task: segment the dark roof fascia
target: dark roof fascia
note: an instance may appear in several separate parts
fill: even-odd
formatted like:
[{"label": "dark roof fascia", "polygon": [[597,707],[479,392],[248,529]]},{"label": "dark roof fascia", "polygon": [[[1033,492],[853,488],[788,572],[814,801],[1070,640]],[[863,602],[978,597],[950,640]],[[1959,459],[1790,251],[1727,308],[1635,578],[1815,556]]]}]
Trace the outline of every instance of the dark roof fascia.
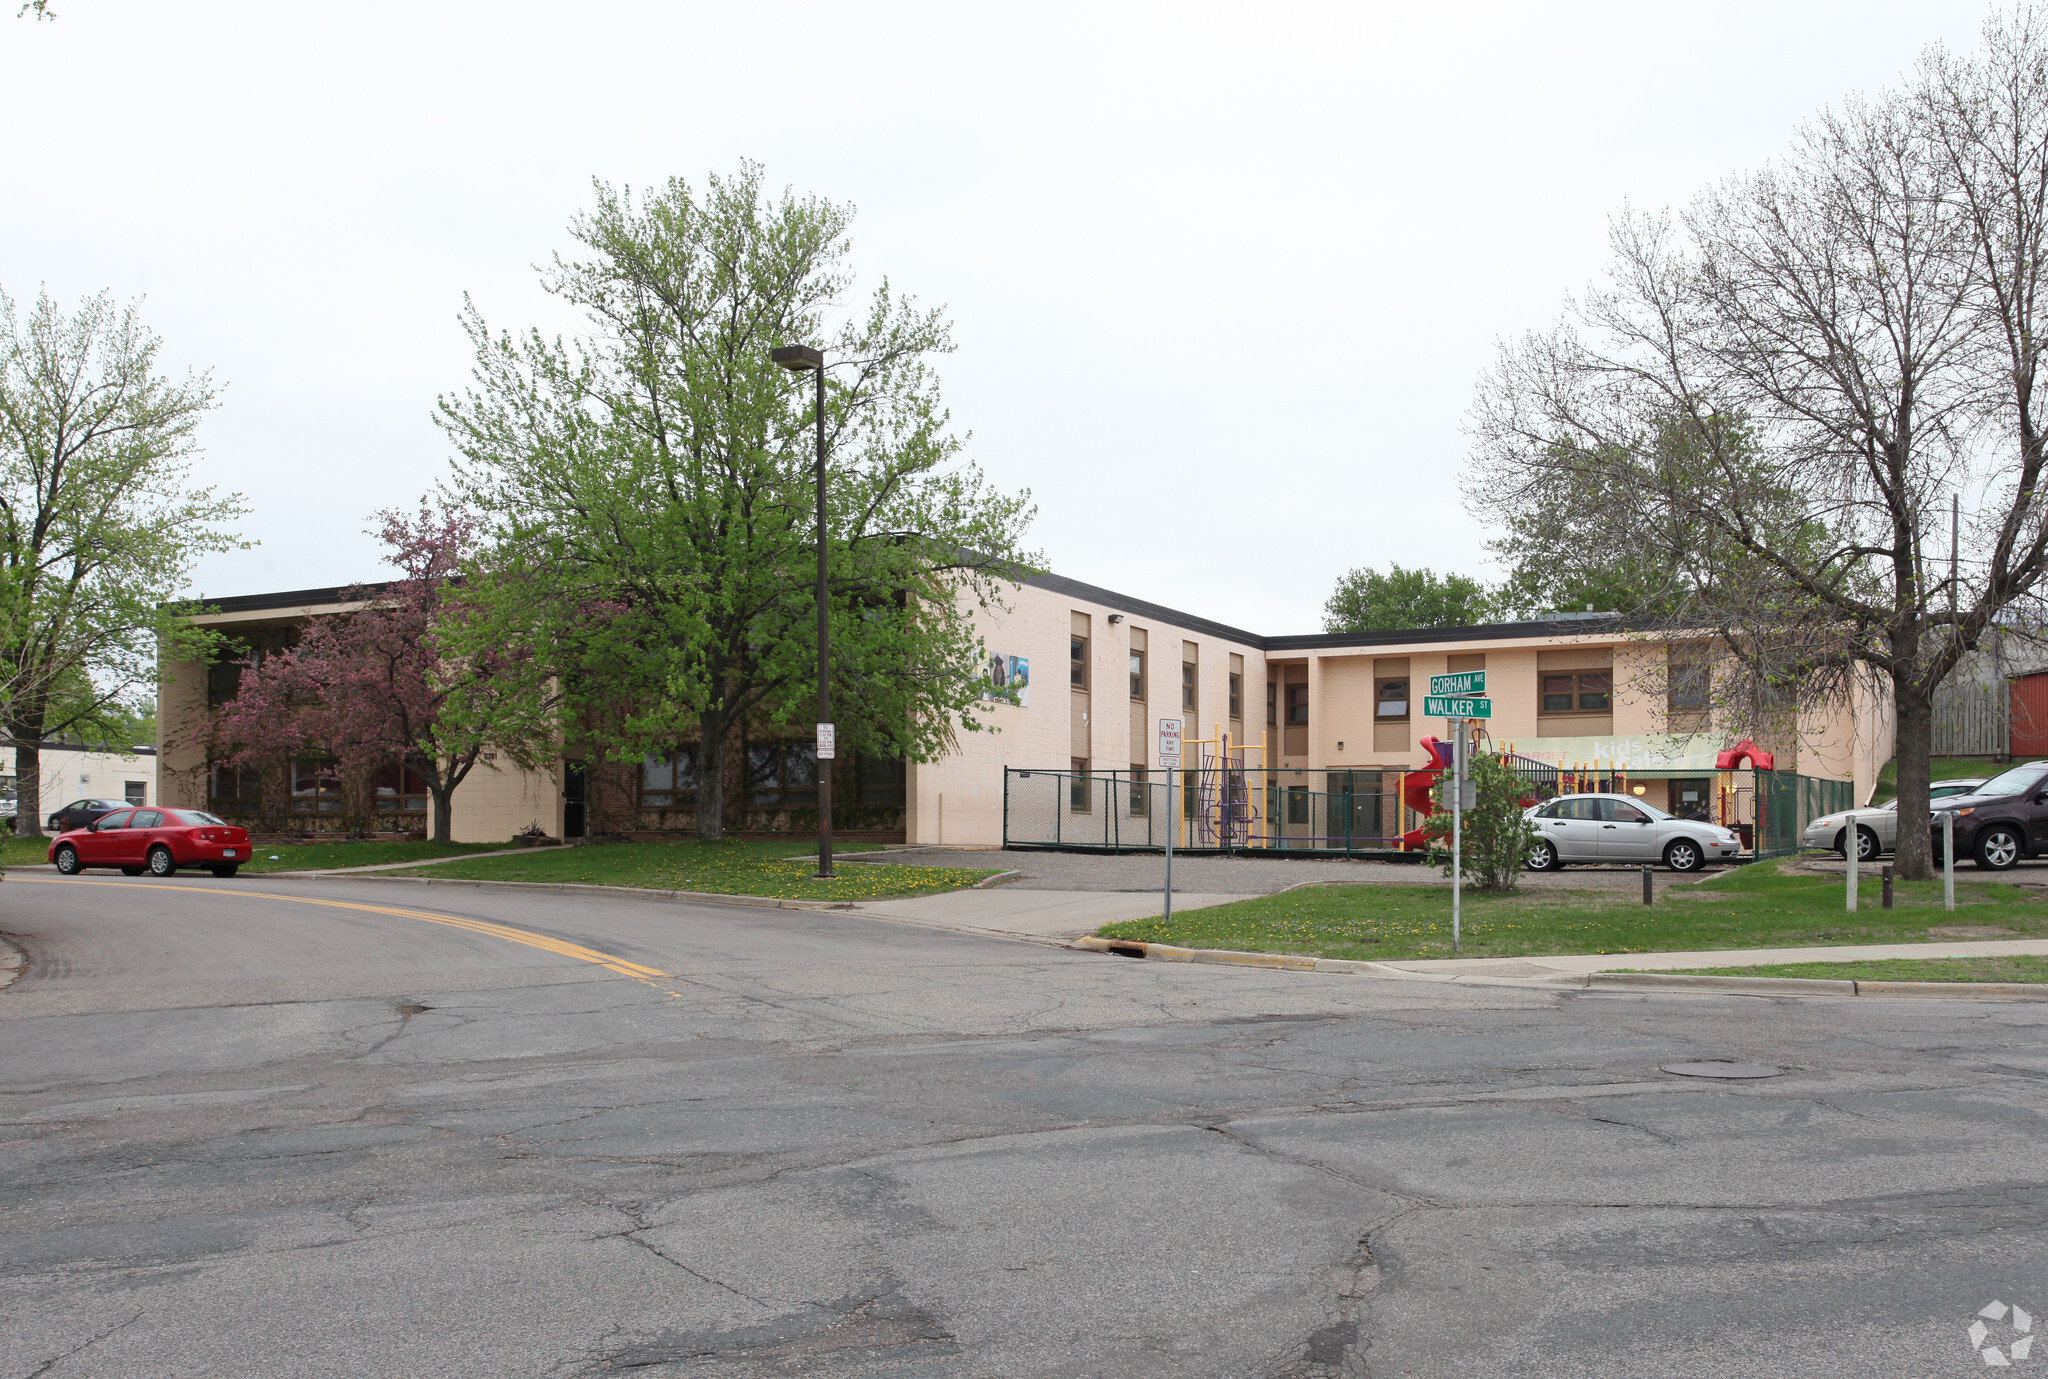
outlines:
[{"label": "dark roof fascia", "polygon": [[34,745],[40,752],[58,751],[69,752],[94,752],[108,755],[125,756],[154,756],[158,754],[157,746],[140,744],[126,747],[106,744],[85,744],[47,740],[32,745],[15,738],[0,738],[0,745],[17,748]]},{"label": "dark roof fascia", "polygon": [[1537,620],[1507,623],[1353,633],[1284,635],[1265,639],[1264,648],[1268,652],[1356,647],[1365,648],[1435,642],[1487,641],[1560,636],[1608,636],[1634,631],[1623,619],[1578,619],[1561,621]]},{"label": "dark roof fascia", "polygon": [[292,609],[351,601],[344,596],[357,592],[373,597],[389,586],[386,582],[365,583],[351,585],[217,598],[201,598],[189,601],[197,604],[205,611],[201,615],[282,609]]},{"label": "dark roof fascia", "polygon": [[1168,623],[1185,630],[1201,632],[1263,650],[1268,639],[1258,634],[1145,601],[1059,575],[1044,573],[1025,576],[1022,583],[1116,608],[1126,613]]}]

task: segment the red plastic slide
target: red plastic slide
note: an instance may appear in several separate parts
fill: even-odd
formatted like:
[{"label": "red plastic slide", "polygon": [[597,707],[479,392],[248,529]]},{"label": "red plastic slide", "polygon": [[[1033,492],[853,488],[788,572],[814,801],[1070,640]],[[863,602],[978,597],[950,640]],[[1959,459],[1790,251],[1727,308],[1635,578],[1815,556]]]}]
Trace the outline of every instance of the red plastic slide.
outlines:
[{"label": "red plastic slide", "polygon": [[[1426,816],[1433,812],[1432,791],[1440,775],[1452,765],[1453,744],[1430,735],[1420,738],[1420,745],[1429,753],[1434,765],[1406,774],[1402,790],[1403,804]],[[1401,836],[1403,848],[1420,849],[1426,845],[1424,830],[1419,827]]]}]

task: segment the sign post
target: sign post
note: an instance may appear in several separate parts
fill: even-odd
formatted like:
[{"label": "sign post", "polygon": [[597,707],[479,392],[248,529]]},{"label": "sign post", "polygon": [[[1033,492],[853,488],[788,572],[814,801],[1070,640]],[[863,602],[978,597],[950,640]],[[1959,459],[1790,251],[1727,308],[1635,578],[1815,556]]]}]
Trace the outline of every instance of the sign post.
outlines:
[{"label": "sign post", "polygon": [[1453,785],[1452,792],[1453,838],[1453,952],[1461,951],[1462,860],[1461,856],[1463,799],[1468,750],[1468,738],[1463,719],[1453,718],[1449,722],[1453,738]]},{"label": "sign post", "polygon": [[1453,741],[1452,778],[1453,952],[1461,951],[1462,927],[1462,815],[1466,802],[1470,744],[1468,726],[1470,720],[1491,720],[1491,707],[1485,670],[1431,676],[1424,704],[1425,716],[1446,718]]},{"label": "sign post", "polygon": [[1169,923],[1172,916],[1172,868],[1174,835],[1178,825],[1178,798],[1175,792],[1175,771],[1181,762],[1184,720],[1179,718],[1160,718],[1158,722],[1158,754],[1160,765],[1166,769],[1166,796],[1167,814],[1166,823],[1163,919]]}]

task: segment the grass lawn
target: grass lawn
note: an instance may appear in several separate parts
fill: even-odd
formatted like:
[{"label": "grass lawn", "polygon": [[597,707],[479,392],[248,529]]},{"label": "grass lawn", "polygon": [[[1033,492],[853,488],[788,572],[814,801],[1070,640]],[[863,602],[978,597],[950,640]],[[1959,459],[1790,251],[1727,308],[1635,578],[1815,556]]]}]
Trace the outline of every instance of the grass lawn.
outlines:
[{"label": "grass lawn", "polygon": [[[254,859],[241,865],[243,874],[349,867],[422,860],[504,848],[510,843],[438,843],[422,841],[342,841],[304,844],[258,845],[253,849]],[[46,862],[50,840],[8,836],[0,841],[0,865],[26,865]]]},{"label": "grass lawn", "polygon": [[[1704,882],[1666,889],[1652,908],[1630,899],[1630,892],[1531,887],[1507,897],[1465,893],[1462,957],[1618,953],[1908,942],[1967,937],[2048,937],[2048,903],[2037,893],[2008,883],[1958,879],[1956,913],[1940,909],[1940,882],[1897,882],[1897,909],[1882,911],[1875,882],[1866,877],[1859,914],[1844,913],[1842,880],[1787,871],[1780,861],[1729,869]],[[1320,886],[1178,914],[1169,925],[1157,919],[1106,925],[1099,936],[1187,946],[1375,960],[1451,957],[1449,887],[1441,884]]]},{"label": "grass lawn", "polygon": [[[2007,768],[1990,758],[1937,758],[1931,760],[1930,780],[1988,778]],[[1895,759],[1881,768],[1873,793],[1871,805],[1882,805],[1897,796],[1896,777],[1897,764]],[[2015,756],[2009,765],[2047,759],[2035,756]]]},{"label": "grass lawn", "polygon": [[841,862],[835,868],[840,874],[828,882],[815,878],[815,859],[792,860],[804,851],[802,839],[645,842],[537,849],[518,855],[447,864],[398,874],[486,880],[581,883],[798,899],[857,900],[946,892],[964,887],[994,873],[984,870]]},{"label": "grass lawn", "polygon": [[1821,978],[1838,980],[2033,983],[2048,982],[2048,958],[2018,955],[1925,959],[1904,958],[1847,962],[1810,962],[1738,967],[1681,969],[1685,974],[1743,976]]}]

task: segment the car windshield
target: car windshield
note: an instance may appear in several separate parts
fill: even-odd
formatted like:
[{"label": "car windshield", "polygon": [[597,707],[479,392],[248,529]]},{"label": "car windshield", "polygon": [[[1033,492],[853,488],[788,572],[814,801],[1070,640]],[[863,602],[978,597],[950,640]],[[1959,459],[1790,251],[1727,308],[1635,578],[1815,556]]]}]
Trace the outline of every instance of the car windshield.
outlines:
[{"label": "car windshield", "polygon": [[224,820],[204,811],[185,809],[171,811],[181,823],[196,826],[224,826]]},{"label": "car windshield", "polygon": [[2048,766],[2040,763],[2030,763],[2026,765],[2014,767],[1991,778],[1972,793],[1985,796],[2007,796],[2028,793],[2048,772]]}]

